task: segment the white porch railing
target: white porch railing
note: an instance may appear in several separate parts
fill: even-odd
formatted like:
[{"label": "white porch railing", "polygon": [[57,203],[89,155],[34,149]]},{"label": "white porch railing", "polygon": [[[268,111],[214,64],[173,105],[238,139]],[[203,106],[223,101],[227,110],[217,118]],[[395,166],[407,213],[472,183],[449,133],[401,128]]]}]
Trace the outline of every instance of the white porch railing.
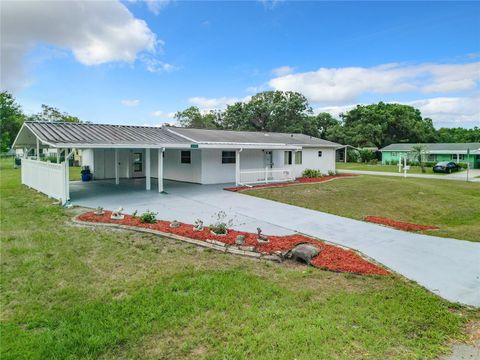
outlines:
[{"label": "white porch railing", "polygon": [[21,178],[22,184],[37,190],[64,203],[69,199],[69,184],[67,162],[64,162],[59,164],[27,159],[22,159],[21,166]]},{"label": "white porch railing", "polygon": [[283,168],[273,168],[267,167],[263,169],[248,169],[240,170],[240,174],[239,181],[240,185],[246,185],[263,184],[283,182],[291,181],[295,180],[294,175],[292,170]]}]

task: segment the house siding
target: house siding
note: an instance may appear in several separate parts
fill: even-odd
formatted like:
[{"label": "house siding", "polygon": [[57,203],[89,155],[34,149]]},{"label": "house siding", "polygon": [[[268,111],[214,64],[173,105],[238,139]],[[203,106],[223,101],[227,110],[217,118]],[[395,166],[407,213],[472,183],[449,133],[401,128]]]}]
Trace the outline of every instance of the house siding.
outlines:
[{"label": "house siding", "polygon": [[[409,152],[401,151],[382,151],[382,164],[386,164],[386,163],[391,161],[398,162],[401,157],[408,156]],[[456,154],[437,153],[439,154],[428,154],[426,161],[440,162],[441,161],[452,161],[457,162],[456,158]],[[469,160],[466,155],[464,155],[464,160],[458,161],[461,163],[470,163],[470,168],[480,168],[480,155],[470,155]],[[429,156],[433,157],[430,161],[428,157]]]}]

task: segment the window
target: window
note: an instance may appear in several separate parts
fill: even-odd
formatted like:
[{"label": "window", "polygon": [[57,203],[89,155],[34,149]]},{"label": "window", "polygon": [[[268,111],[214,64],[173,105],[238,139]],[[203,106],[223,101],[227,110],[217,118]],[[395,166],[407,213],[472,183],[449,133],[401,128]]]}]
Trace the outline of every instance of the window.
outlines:
[{"label": "window", "polygon": [[181,151],[181,163],[184,164],[190,164],[191,162],[191,151]]},{"label": "window", "polygon": [[[465,160],[465,154],[458,154],[458,160]],[[457,161],[457,154],[452,154],[451,156],[451,160],[453,161]]]},{"label": "window", "polygon": [[236,162],[236,152],[234,151],[222,151],[222,164],[235,164]]},{"label": "window", "polygon": [[295,164],[302,164],[302,151],[297,151],[295,154]]},{"label": "window", "polygon": [[322,151],[318,151],[318,157],[322,157]]},{"label": "window", "polygon": [[285,151],[284,154],[284,164],[287,165],[291,165],[292,163],[292,151]]},{"label": "window", "polygon": [[436,155],[434,154],[428,154],[427,157],[427,161],[433,162],[436,161]]},{"label": "window", "polygon": [[397,155],[397,152],[391,152],[391,156],[393,157],[397,157],[398,153]]},{"label": "window", "polygon": [[142,172],[143,170],[143,153],[134,153],[133,156],[133,171],[136,172]]}]

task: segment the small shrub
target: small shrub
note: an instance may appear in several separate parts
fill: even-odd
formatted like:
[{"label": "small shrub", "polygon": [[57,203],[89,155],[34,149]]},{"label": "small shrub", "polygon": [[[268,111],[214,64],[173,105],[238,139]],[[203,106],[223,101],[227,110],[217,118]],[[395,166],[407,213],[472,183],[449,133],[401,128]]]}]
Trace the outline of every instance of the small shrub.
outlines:
[{"label": "small shrub", "polygon": [[138,210],[136,210],[132,213],[132,217],[136,218],[138,214]]},{"label": "small shrub", "polygon": [[219,211],[216,215],[216,220],[214,224],[209,225],[210,230],[214,233],[219,235],[223,235],[227,234],[228,230],[228,227],[232,226],[233,222],[231,219],[227,221],[226,218],[227,218],[227,214],[223,211]]},{"label": "small shrub", "polygon": [[371,159],[369,162],[370,165],[377,165],[378,164],[378,160],[376,159]]},{"label": "small shrub", "polygon": [[148,223],[152,224],[156,223],[156,215],[159,214],[152,211],[147,210],[147,211],[141,214],[140,217],[140,221],[143,223]]},{"label": "small shrub", "polygon": [[322,175],[320,170],[310,169],[305,169],[302,174],[302,177],[309,178],[314,178],[321,177]]},{"label": "small shrub", "polygon": [[328,172],[329,177],[330,176],[335,176],[336,175],[336,171],[330,170]]},{"label": "small shrub", "polygon": [[468,164],[466,163],[458,163],[458,166],[462,169],[466,169],[468,168]]}]

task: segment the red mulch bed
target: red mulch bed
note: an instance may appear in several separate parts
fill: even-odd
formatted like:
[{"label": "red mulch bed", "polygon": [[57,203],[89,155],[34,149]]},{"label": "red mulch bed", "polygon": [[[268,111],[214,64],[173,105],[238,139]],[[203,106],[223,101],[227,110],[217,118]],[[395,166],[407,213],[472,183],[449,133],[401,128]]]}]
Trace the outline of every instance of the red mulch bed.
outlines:
[{"label": "red mulch bed", "polygon": [[173,234],[204,241],[208,239],[222,242],[229,245],[234,245],[237,235],[245,235],[245,246],[254,246],[256,252],[267,254],[271,254],[277,251],[285,252],[290,250],[300,243],[310,243],[314,244],[322,250],[318,256],[311,260],[311,264],[316,267],[332,271],[374,275],[387,275],[390,273],[383,268],[370,262],[363,258],[353,251],[345,249],[332,245],[301,235],[275,236],[268,236],[270,242],[266,244],[258,244],[256,234],[229,229],[227,236],[213,235],[206,226],[203,231],[193,231],[193,225],[183,223],[177,228],[170,228],[168,221],[159,220],[154,224],[142,223],[139,218],[127,214],[123,220],[114,220],[110,219],[111,211],[105,211],[105,215],[97,215],[93,212],[87,212],[78,216],[78,219],[85,222],[118,224],[145,228]]},{"label": "red mulch bed", "polygon": [[281,187],[306,183],[317,183],[326,181],[337,178],[349,177],[353,176],[357,176],[357,174],[337,174],[339,175],[325,176],[313,178],[298,178],[294,181],[281,183],[276,183],[259,185],[255,185],[250,187],[244,186],[239,187],[225,188],[224,190],[235,192],[243,191],[253,189],[265,188],[274,187]]},{"label": "red mulch bed", "polygon": [[368,216],[364,217],[365,221],[374,223],[388,226],[400,230],[415,232],[416,231],[433,230],[440,229],[436,226],[433,226],[416,224],[405,222],[396,221],[388,218],[377,216]]}]

